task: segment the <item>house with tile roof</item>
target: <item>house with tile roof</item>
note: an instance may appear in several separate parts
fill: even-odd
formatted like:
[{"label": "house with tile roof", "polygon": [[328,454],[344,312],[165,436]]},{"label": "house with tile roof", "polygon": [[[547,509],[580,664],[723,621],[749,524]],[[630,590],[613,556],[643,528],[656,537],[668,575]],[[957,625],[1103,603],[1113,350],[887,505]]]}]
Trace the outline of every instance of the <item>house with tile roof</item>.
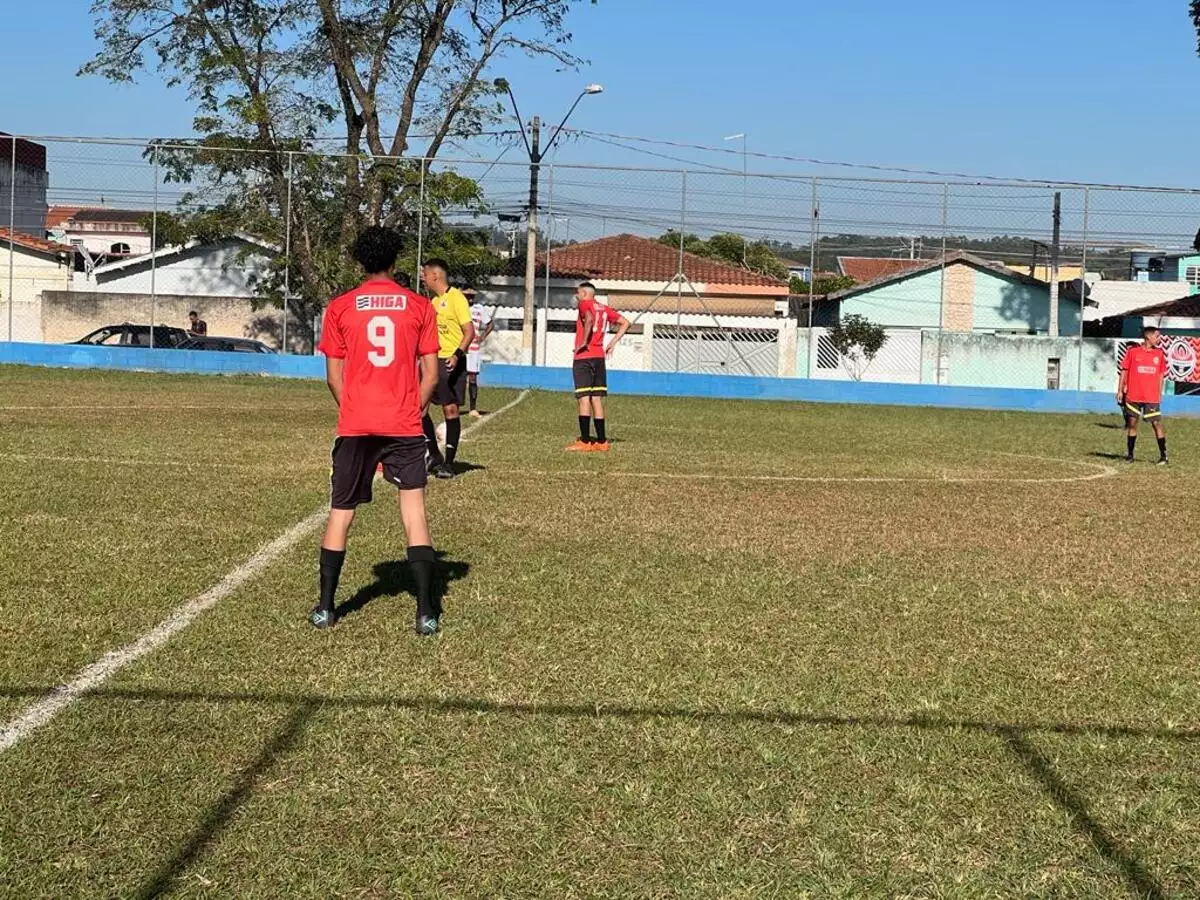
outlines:
[{"label": "house with tile roof", "polygon": [[[630,234],[621,234],[553,249],[537,256],[539,306],[546,291],[546,277],[549,272],[549,307],[566,309],[574,305],[573,292],[580,281],[591,281],[609,304],[625,312],[659,311],[734,316],[775,316],[786,310],[788,282],[741,267],[689,253],[683,253],[655,240]],[[503,274],[494,277],[480,290],[489,304],[504,306],[522,306],[524,293],[524,259],[516,259]],[[681,269],[685,280],[676,278]]]},{"label": "house with tile roof", "polygon": [[11,232],[6,228],[0,228],[0,301],[8,301],[9,275],[11,267],[14,299],[19,303],[36,301],[43,290],[52,289],[66,289],[70,286],[72,249],[68,246],[18,232]]},{"label": "house with tile roof", "polygon": [[839,274],[853,279],[856,283],[868,283],[887,276],[901,273],[921,266],[925,260],[914,260],[892,257],[862,257],[838,256]]},{"label": "house with tile roof", "polygon": [[[887,328],[938,329],[949,332],[1005,334],[1047,334],[1049,325],[1050,295],[1049,284],[962,250],[940,259],[899,262],[917,264],[895,272],[882,274],[874,279],[829,295],[814,308],[814,325],[828,325],[849,314],[858,314]],[[1080,306],[1078,298],[1064,295],[1059,297],[1059,334],[1079,334]]]},{"label": "house with tile roof", "polygon": [[[37,342],[43,340],[41,324],[41,298],[45,291],[65,291],[70,288],[72,277],[72,251],[70,247],[0,227],[0,339]],[[8,331],[10,315],[13,324],[11,336]]]},{"label": "house with tile roof", "polygon": [[102,207],[51,206],[46,215],[46,232],[59,242],[69,244],[87,252],[95,266],[104,262],[149,253],[152,247],[151,234],[145,223],[152,215],[151,211]]}]

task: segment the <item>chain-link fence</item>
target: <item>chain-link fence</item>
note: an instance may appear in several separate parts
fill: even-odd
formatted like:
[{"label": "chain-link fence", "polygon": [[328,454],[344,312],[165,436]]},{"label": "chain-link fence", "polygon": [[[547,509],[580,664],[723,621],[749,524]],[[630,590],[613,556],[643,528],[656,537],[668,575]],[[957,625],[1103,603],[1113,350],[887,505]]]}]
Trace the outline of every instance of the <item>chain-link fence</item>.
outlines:
[{"label": "chain-link fence", "polygon": [[[484,358],[565,366],[571,358],[574,286],[587,278],[635,325],[613,365],[637,369],[981,386],[1110,390],[1116,381],[1117,347],[1148,306],[1156,316],[1200,287],[1200,253],[1190,249],[1200,220],[1200,190],[1073,184],[654,169],[552,164],[506,160],[374,159],[290,150],[258,152],[115,141],[18,138],[0,135],[0,338],[16,341],[104,343],[310,353],[323,304],[354,278],[346,247],[363,221],[385,221],[407,238],[398,274],[417,287],[419,260],[435,255],[450,259],[454,278],[499,312]],[[884,328],[884,346],[870,358],[845,343],[843,326],[853,315]]]}]

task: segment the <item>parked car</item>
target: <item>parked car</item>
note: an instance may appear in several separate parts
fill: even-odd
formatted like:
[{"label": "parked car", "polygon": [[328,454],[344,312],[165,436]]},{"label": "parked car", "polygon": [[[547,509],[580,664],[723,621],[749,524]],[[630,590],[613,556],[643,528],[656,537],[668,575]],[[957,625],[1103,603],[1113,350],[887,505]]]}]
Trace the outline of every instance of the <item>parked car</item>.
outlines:
[{"label": "parked car", "polygon": [[[71,343],[91,345],[147,347],[151,346],[151,326],[126,323],[111,325],[100,328]],[[156,324],[153,328],[153,347],[158,348],[175,349],[190,338],[188,333],[182,328]]]},{"label": "parked car", "polygon": [[201,350],[252,353],[275,353],[276,351],[261,342],[250,339],[213,336],[198,336],[189,338],[177,348],[179,349],[190,350]]}]

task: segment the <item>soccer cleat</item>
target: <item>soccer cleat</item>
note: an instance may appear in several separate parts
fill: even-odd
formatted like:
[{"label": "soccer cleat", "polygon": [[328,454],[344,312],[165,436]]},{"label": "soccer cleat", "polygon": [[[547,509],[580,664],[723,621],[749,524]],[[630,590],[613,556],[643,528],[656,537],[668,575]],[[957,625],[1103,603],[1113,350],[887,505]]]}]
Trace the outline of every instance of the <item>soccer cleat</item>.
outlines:
[{"label": "soccer cleat", "polygon": [[589,448],[589,452],[608,452],[611,448],[610,442],[606,441],[601,442],[597,441],[591,444]]},{"label": "soccer cleat", "polygon": [[457,473],[452,465],[443,461],[434,472],[435,478],[442,480],[447,480],[455,478]]},{"label": "soccer cleat", "polygon": [[444,458],[440,454],[436,456],[427,452],[426,457],[427,473],[436,475],[437,471],[445,464]]},{"label": "soccer cleat", "polygon": [[415,629],[418,636],[431,636],[436,634],[439,629],[439,622],[437,617],[431,616],[417,616]]},{"label": "soccer cleat", "polygon": [[577,439],[572,443],[566,446],[564,449],[569,452],[589,452],[593,446],[592,444],[581,439]]},{"label": "soccer cleat", "polygon": [[1169,459],[1164,455],[1158,460],[1157,465],[1160,466],[1165,466],[1169,465]]},{"label": "soccer cleat", "polygon": [[1133,455],[1127,455],[1124,457],[1124,461],[1129,464],[1135,463],[1135,459]]},{"label": "soccer cleat", "polygon": [[308,615],[308,621],[314,628],[321,629],[327,629],[333,627],[336,621],[334,610],[323,610],[316,606]]},{"label": "soccer cleat", "polygon": [[479,410],[475,409],[471,409],[469,412],[469,416],[476,418],[481,418],[483,414]]}]

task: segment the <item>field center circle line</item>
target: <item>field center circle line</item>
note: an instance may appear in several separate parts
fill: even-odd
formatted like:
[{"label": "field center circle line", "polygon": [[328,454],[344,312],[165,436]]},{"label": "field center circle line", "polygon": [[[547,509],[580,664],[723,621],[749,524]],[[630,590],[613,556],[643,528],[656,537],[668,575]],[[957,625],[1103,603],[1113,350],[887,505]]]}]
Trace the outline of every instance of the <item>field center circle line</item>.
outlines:
[{"label": "field center circle line", "polygon": [[[95,662],[79,670],[71,680],[59,685],[0,726],[0,754],[10,749],[51,721],[63,710],[102,684],[122,668],[165,645],[174,635],[185,629],[202,614],[249,582],[318,528],[326,519],[327,509],[322,507],[294,524],[260,548],[212,587],[178,606],[157,625],[126,645],[109,651]],[[516,406],[530,394],[524,391],[513,400],[484,419],[463,430],[465,436],[484,426],[489,420]]]},{"label": "field center circle line", "polygon": [[1003,455],[1084,467],[1097,470],[1083,475],[1044,478],[950,477],[866,476],[819,476],[749,475],[714,473],[646,472],[589,470],[523,470],[495,473],[507,477],[521,474],[544,477],[567,477],[602,474],[606,477],[646,479],[765,482],[772,483],[881,484],[904,483],[948,484],[1063,484],[1093,481],[1119,476],[1118,470],[1110,466],[1087,461],[1004,453]]}]

